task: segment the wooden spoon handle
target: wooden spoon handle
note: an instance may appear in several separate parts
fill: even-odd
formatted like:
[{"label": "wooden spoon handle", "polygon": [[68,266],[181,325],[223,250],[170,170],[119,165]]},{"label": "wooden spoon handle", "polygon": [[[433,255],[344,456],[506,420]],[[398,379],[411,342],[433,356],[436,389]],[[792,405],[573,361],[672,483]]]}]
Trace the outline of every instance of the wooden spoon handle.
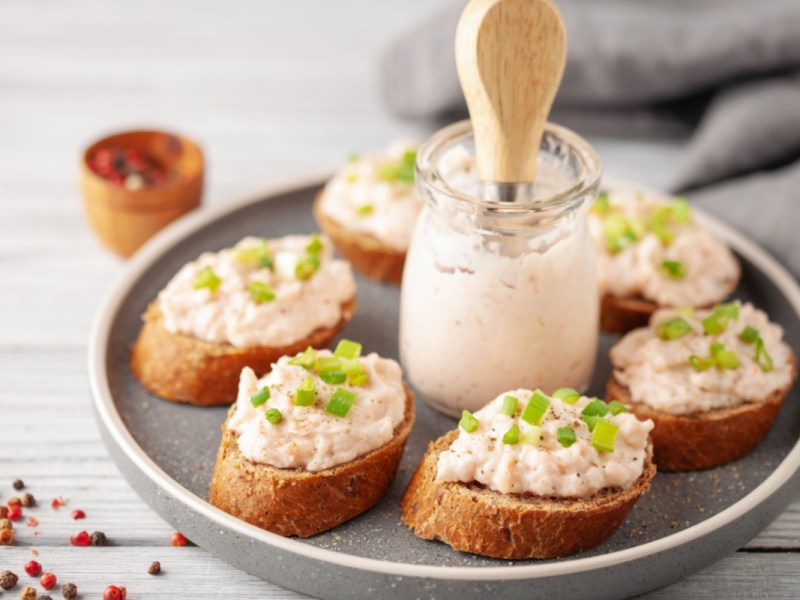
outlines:
[{"label": "wooden spoon handle", "polygon": [[473,125],[478,179],[489,182],[512,183],[533,182],[536,177],[537,158],[543,130],[562,76],[566,59],[566,33],[560,13],[552,0],[471,0],[463,12],[457,29],[455,50],[458,73]]}]

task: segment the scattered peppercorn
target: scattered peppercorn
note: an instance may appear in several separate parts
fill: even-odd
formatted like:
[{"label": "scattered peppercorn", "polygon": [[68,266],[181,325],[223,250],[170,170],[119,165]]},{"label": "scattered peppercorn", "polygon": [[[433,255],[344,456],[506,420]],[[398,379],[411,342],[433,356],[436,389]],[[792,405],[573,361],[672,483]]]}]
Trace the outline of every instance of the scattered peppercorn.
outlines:
[{"label": "scattered peppercorn", "polygon": [[159,561],[153,561],[147,571],[150,575],[157,575],[161,573],[161,565]]},{"label": "scattered peppercorn", "polygon": [[101,148],[87,158],[89,166],[94,173],[115,184],[130,190],[134,190],[161,184],[173,179],[177,179],[178,175],[167,170],[151,153],[134,148]]},{"label": "scattered peppercorn", "polygon": [[10,509],[15,506],[19,506],[22,504],[22,500],[18,497],[11,497],[8,501],[8,505],[9,509]]},{"label": "scattered peppercorn", "polygon": [[79,509],[75,509],[77,510],[72,511],[72,518],[75,520],[85,519],[86,515],[84,511]]},{"label": "scattered peppercorn", "polygon": [[41,576],[40,581],[41,586],[46,590],[50,590],[56,583],[57,579],[56,575],[50,572],[47,572]]},{"label": "scattered peppercorn", "polygon": [[14,489],[18,491],[23,489],[25,487],[24,482],[20,479],[18,479],[14,481],[12,485]]},{"label": "scattered peppercorn", "polygon": [[5,506],[0,506],[0,519],[4,519],[7,518],[8,514],[8,508]]},{"label": "scattered peppercorn", "polygon": [[26,523],[28,527],[34,527],[38,526],[39,522],[35,517],[29,517],[27,523]]},{"label": "scattered peppercorn", "polygon": [[18,580],[18,576],[14,573],[5,569],[4,571],[0,572],[0,587],[5,590],[9,590],[16,586]]},{"label": "scattered peppercorn", "polygon": [[67,600],[73,600],[77,597],[78,593],[77,586],[73,583],[66,583],[62,585],[61,590],[62,596]]},{"label": "scattered peppercorn", "polygon": [[42,572],[42,568],[41,564],[36,561],[32,560],[24,564],[24,569],[27,574],[32,577],[38,577]]},{"label": "scattered peppercorn", "polygon": [[91,534],[90,539],[90,544],[93,546],[104,546],[107,544],[107,540],[106,535],[100,531],[96,531]]},{"label": "scattered peppercorn", "polygon": [[12,529],[0,529],[0,545],[4,545],[9,546],[13,544],[14,540],[14,533]]},{"label": "scattered peppercorn", "polygon": [[70,537],[70,543],[74,546],[88,546],[91,542],[91,538],[87,531],[84,530],[75,535]]},{"label": "scattered peppercorn", "polygon": [[52,597],[48,595],[39,595],[37,598],[37,600],[52,600]]},{"label": "scattered peppercorn", "polygon": [[36,595],[37,597],[36,590],[32,587],[26,586],[21,590],[20,597],[21,600],[36,600]]},{"label": "scattered peppercorn", "polygon": [[127,595],[125,586],[108,585],[105,590],[103,596],[103,600],[125,600]]},{"label": "scattered peppercorn", "polygon": [[52,508],[57,509],[64,505],[64,500],[59,497],[57,497],[52,500],[51,505]]},{"label": "scattered peppercorn", "polygon": [[6,518],[0,518],[0,530],[5,529],[13,529],[13,524],[10,519]]},{"label": "scattered peppercorn", "polygon": [[8,513],[8,518],[13,521],[21,519],[23,515],[22,509],[20,505],[14,505],[9,508]]},{"label": "scattered peppercorn", "polygon": [[170,546],[181,547],[186,545],[188,541],[186,537],[180,532],[175,532],[171,537],[170,542]]},{"label": "scattered peppercorn", "polygon": [[22,498],[22,506],[27,507],[32,507],[36,506],[36,501],[34,496],[29,493],[25,493]]}]

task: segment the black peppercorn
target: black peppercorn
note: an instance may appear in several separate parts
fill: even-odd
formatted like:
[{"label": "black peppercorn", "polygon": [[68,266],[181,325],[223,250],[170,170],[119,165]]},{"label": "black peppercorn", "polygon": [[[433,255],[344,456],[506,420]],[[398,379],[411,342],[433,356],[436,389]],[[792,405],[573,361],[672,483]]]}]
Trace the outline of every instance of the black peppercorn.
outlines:
[{"label": "black peppercorn", "polygon": [[61,592],[63,596],[66,600],[72,600],[76,598],[78,593],[76,584],[70,583],[64,583],[61,588]]},{"label": "black peppercorn", "polygon": [[99,531],[96,531],[91,534],[90,543],[93,546],[105,546],[107,542],[107,539],[104,533]]},{"label": "black peppercorn", "polygon": [[0,586],[5,590],[9,590],[16,586],[18,580],[18,576],[14,573],[5,569],[4,571],[0,572]]},{"label": "black peppercorn", "polygon": [[41,595],[37,597],[37,600],[52,600],[52,597],[48,595]]},{"label": "black peppercorn", "polygon": [[12,485],[15,490],[20,490],[24,488],[25,487],[24,482],[20,479],[18,479],[14,481]]},{"label": "black peppercorn", "polygon": [[159,561],[153,561],[149,568],[147,572],[151,575],[157,575],[161,573],[161,566]]},{"label": "black peppercorn", "polygon": [[32,507],[36,506],[36,501],[34,495],[27,493],[23,495],[21,502],[23,507]]}]

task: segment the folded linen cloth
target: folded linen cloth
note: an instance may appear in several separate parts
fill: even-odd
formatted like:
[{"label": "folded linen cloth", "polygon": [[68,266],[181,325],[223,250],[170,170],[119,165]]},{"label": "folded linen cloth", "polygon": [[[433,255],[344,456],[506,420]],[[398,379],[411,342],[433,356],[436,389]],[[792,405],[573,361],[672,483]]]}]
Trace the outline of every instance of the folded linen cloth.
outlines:
[{"label": "folded linen cloth", "polygon": [[[587,134],[687,137],[686,151],[670,187],[675,191],[696,190],[691,197],[725,215],[786,262],[795,275],[800,277],[800,238],[792,229],[800,188],[800,0],[567,0],[558,0],[568,32],[569,54],[563,81],[556,99],[552,118]],[[391,43],[381,59],[381,90],[389,109],[404,117],[427,118],[467,114],[452,57],[455,29],[465,1],[459,0]]]}]

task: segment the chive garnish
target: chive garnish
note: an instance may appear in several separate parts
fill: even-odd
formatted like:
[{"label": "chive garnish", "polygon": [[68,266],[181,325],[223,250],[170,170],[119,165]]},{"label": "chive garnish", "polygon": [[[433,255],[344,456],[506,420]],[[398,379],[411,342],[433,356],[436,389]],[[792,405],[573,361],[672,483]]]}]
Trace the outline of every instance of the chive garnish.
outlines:
[{"label": "chive garnish", "polygon": [[270,390],[267,386],[263,387],[250,397],[250,399],[252,406],[256,407],[260,406],[264,404],[269,400],[270,396]]},{"label": "chive garnish", "polygon": [[580,397],[579,392],[571,388],[558,388],[552,395],[553,397],[558,398],[563,402],[571,405],[576,403]]},{"label": "chive garnish", "polygon": [[319,357],[317,361],[316,367],[320,373],[324,372],[335,371],[341,371],[342,369],[340,360],[338,356],[325,356],[323,357]]},{"label": "chive garnish", "polygon": [[320,234],[312,234],[311,239],[305,248],[307,253],[313,254],[317,254],[324,249],[324,245],[319,235]]},{"label": "chive garnish", "polygon": [[374,205],[369,203],[358,206],[356,209],[356,212],[358,215],[365,216],[372,214],[374,211]]},{"label": "chive garnish", "polygon": [[745,343],[749,344],[753,344],[760,338],[760,334],[758,330],[753,327],[748,325],[739,335],[739,339]]},{"label": "chive garnish", "polygon": [[607,192],[600,192],[591,207],[591,212],[602,216],[608,215],[611,209],[609,196]]},{"label": "chive garnish", "polygon": [[755,343],[756,346],[755,361],[764,372],[769,372],[773,370],[774,365],[771,357],[767,351],[762,338],[759,336]]},{"label": "chive garnish", "polygon": [[537,389],[530,397],[526,406],[521,415],[522,420],[532,425],[540,425],[540,424],[550,405],[550,399],[539,390]]},{"label": "chive garnish", "polygon": [[605,416],[609,412],[610,408],[606,403],[598,398],[595,398],[588,403],[583,409],[581,414],[584,416]]},{"label": "chive garnish", "polygon": [[360,343],[347,339],[341,339],[338,343],[334,352],[335,356],[348,359],[353,359],[357,358],[361,355],[362,347]]},{"label": "chive garnish", "polygon": [[682,317],[676,317],[672,319],[659,324],[656,328],[656,335],[662,340],[675,340],[680,338],[691,332],[692,328],[688,321]]},{"label": "chive garnish", "polygon": [[357,358],[350,359],[346,358],[341,358],[341,367],[348,377],[348,382],[350,385],[357,386],[363,385],[369,381],[369,377],[364,368],[360,360]]},{"label": "chive garnish", "polygon": [[518,425],[514,424],[503,436],[502,443],[508,445],[514,445],[519,442],[520,432]]},{"label": "chive garnish", "polygon": [[282,414],[279,409],[274,408],[270,408],[265,411],[265,417],[268,422],[275,425],[281,422],[282,418]]},{"label": "chive garnish", "polygon": [[258,281],[251,281],[249,288],[251,297],[257,304],[273,301],[276,297],[274,292],[268,284]]},{"label": "chive garnish", "polygon": [[343,418],[347,415],[349,411],[356,399],[356,394],[342,388],[337,388],[325,408],[327,412],[336,416]]},{"label": "chive garnish", "polygon": [[296,391],[294,399],[294,404],[300,406],[309,406],[315,403],[316,385],[314,381],[311,377],[306,377],[303,382]]},{"label": "chive garnish", "polygon": [[310,346],[308,346],[305,351],[289,360],[289,364],[292,365],[300,366],[307,370],[314,370],[316,367],[317,358],[315,350]]},{"label": "chive garnish", "polygon": [[306,280],[313,276],[316,273],[320,266],[320,261],[317,254],[310,253],[298,261],[295,266],[295,272],[294,274],[297,279]]},{"label": "chive garnish", "polygon": [[343,371],[326,371],[320,373],[320,379],[324,382],[330,384],[341,384],[347,381],[347,374]]},{"label": "chive garnish", "polygon": [[679,280],[685,278],[685,271],[683,263],[681,261],[673,260],[664,260],[661,264],[661,268],[670,278]]},{"label": "chive garnish", "polygon": [[719,317],[723,317],[727,319],[738,320],[739,316],[739,307],[736,303],[730,302],[732,303],[725,303],[717,305],[713,310],[713,314],[717,315]]},{"label": "chive garnish", "polygon": [[415,165],[417,153],[413,150],[407,150],[399,160],[386,162],[380,168],[378,174],[379,178],[386,181],[401,181],[407,183],[413,183],[415,179]]},{"label": "chive garnish", "polygon": [[678,197],[670,204],[670,216],[677,222],[683,224],[689,223],[691,220],[691,205],[684,197]]},{"label": "chive garnish", "polygon": [[273,263],[267,240],[261,239],[257,245],[239,249],[235,256],[235,260],[242,264],[254,266],[261,266],[269,269],[273,269]]},{"label": "chive garnish", "polygon": [[739,367],[740,363],[737,353],[733,350],[721,350],[714,355],[718,369],[735,369]]},{"label": "chive garnish", "polygon": [[350,152],[347,156],[347,162],[352,163],[358,162],[360,158],[359,154],[355,152]]},{"label": "chive garnish", "polygon": [[467,409],[462,410],[462,414],[461,418],[459,422],[459,427],[468,433],[472,433],[476,431],[479,426],[479,422]]},{"label": "chive garnish", "polygon": [[516,412],[518,402],[517,398],[511,395],[506,395],[503,397],[502,410],[501,408],[502,413],[508,416],[513,416]]},{"label": "chive garnish", "polygon": [[609,410],[612,416],[615,416],[619,414],[629,412],[629,409],[623,404],[616,400],[614,400],[608,403]]},{"label": "chive garnish", "polygon": [[600,416],[588,415],[582,414],[581,418],[587,425],[590,431],[593,431],[599,422],[607,422],[607,418]]},{"label": "chive garnish", "polygon": [[568,448],[576,442],[577,438],[575,432],[572,428],[568,427],[559,427],[557,430],[557,440],[563,447]]},{"label": "chive garnish", "polygon": [[523,423],[520,431],[519,442],[526,445],[535,446],[539,444],[541,437],[541,427]]},{"label": "chive garnish", "polygon": [[208,288],[211,293],[214,293],[221,283],[221,279],[215,274],[211,266],[205,266],[197,273],[194,284],[194,289]]},{"label": "chive garnish", "polygon": [[716,362],[713,358],[706,358],[700,357],[696,355],[691,355],[688,360],[689,364],[693,368],[697,371],[704,371],[709,369],[715,366]]},{"label": "chive garnish", "polygon": [[704,330],[706,334],[719,334],[725,331],[726,327],[726,320],[723,316],[721,320],[719,314],[713,313],[701,321]]},{"label": "chive garnish", "polygon": [[613,452],[618,430],[618,426],[603,420],[597,422],[592,432],[591,443],[597,450],[608,453]]}]

